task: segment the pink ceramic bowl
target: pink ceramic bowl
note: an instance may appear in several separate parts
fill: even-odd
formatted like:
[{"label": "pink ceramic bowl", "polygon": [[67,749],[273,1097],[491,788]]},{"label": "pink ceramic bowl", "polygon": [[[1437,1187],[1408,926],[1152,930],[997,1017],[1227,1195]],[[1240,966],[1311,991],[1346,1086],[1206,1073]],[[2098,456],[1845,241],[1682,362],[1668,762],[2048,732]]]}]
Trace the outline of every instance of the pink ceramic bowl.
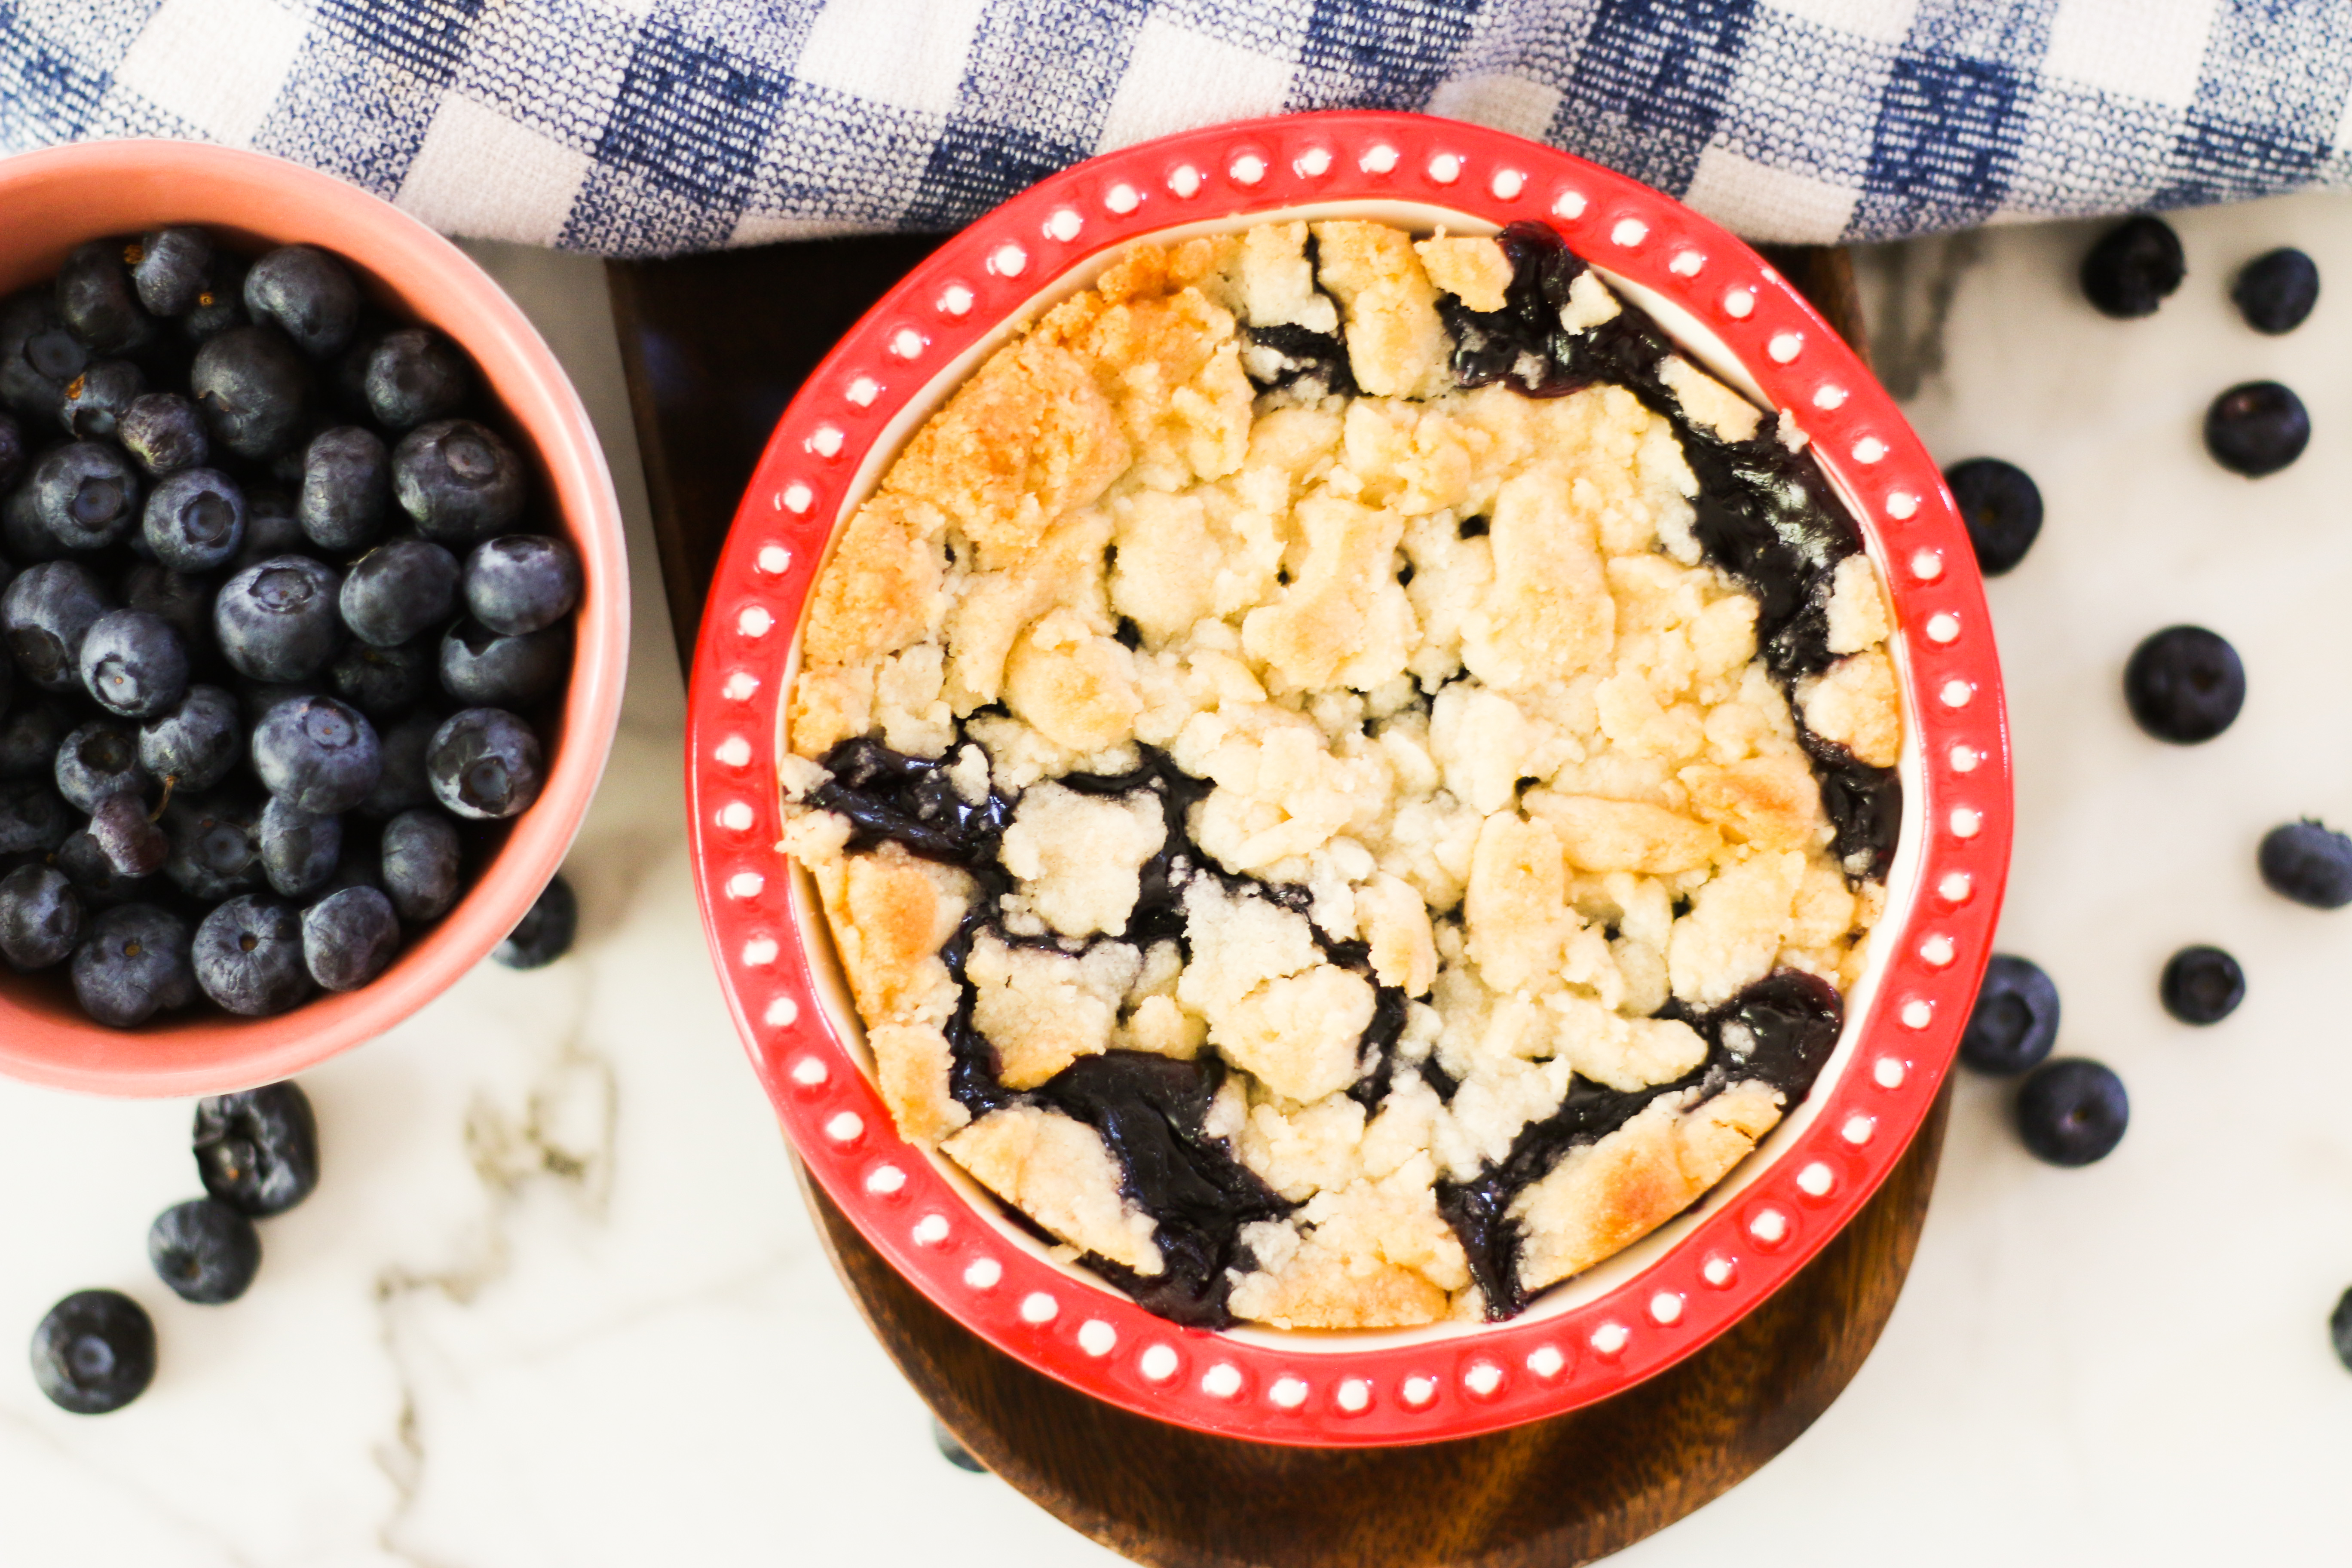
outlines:
[{"label": "pink ceramic bowl", "polygon": [[408,946],[383,976],[359,991],[323,996],[272,1019],[243,1020],[203,1005],[121,1032],[84,1018],[58,976],[0,974],[0,1074],[58,1087],[119,1096],[177,1096],[226,1091],[284,1078],[383,1032],[446,989],[506,936],[561,864],[601,776],[618,717],[628,644],[627,578],[621,521],[611,479],[588,416],[554,356],[521,311],[462,251],[386,202],[342,182],[269,156],[194,143],[127,140],[62,147],[0,160],[0,295],[49,277],[76,243],[173,223],[203,224],[248,253],[299,240],[335,252],[355,269],[371,299],[400,318],[432,324],[466,348],[536,472],[541,525],[558,521],[583,561],[585,584],[570,686],[548,742],[549,778],[538,802],[509,826],[508,837],[456,910]]}]

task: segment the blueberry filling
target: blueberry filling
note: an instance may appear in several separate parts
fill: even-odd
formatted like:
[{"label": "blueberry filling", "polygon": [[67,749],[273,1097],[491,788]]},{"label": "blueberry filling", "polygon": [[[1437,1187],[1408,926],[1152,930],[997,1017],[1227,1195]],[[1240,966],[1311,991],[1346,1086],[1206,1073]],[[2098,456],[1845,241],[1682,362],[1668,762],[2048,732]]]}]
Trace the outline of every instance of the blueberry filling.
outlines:
[{"label": "blueberry filling", "polygon": [[1296,325],[1244,328],[1241,358],[1245,374],[1260,390],[1296,389],[1311,391],[1316,396],[1355,396],[1357,390],[1345,349],[1339,338]]}]

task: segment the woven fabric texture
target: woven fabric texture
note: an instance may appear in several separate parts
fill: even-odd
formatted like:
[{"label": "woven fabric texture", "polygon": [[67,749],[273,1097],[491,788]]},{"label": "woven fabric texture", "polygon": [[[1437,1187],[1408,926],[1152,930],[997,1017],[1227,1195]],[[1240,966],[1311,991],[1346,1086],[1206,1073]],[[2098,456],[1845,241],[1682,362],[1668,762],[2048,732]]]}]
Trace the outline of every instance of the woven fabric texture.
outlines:
[{"label": "woven fabric texture", "polygon": [[1369,106],[1416,110],[1490,124],[1583,154],[1670,191],[1754,240],[1821,242],[1879,238],[1994,221],[2221,201],[2352,179],[2352,0],[7,0],[0,5],[0,148],[136,134],[207,139],[278,153],[355,181],[449,232],[619,255],[661,254],[850,230],[953,227],[1048,173],[1090,154],[1171,131],[1281,110]]}]

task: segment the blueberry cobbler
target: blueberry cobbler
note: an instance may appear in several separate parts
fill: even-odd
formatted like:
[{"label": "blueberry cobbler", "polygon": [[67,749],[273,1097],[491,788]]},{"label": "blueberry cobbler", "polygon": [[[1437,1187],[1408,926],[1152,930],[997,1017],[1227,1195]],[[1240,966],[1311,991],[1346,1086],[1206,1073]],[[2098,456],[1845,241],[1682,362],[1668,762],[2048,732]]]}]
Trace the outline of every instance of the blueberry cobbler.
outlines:
[{"label": "blueberry cobbler", "polygon": [[1130,253],[992,356],[917,434],[844,531],[814,592],[789,721],[787,850],[813,875],[898,1131],[950,1159],[1055,1248],[1178,1322],[1340,1330],[1507,1316],[1692,1205],[1807,1093],[1832,1047],[1884,896],[1898,822],[1901,719],[1882,586],[1798,430],[1712,377],[1539,225],[1470,238],[1342,221],[1278,224]]}]

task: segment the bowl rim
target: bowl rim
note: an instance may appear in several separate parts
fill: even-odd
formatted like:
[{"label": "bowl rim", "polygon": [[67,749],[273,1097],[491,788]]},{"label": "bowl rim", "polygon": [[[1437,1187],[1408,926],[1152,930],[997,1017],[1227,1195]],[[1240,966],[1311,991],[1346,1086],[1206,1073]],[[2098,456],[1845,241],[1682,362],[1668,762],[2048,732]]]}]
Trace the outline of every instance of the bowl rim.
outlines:
[{"label": "bowl rim", "polygon": [[[320,995],[288,1013],[263,1019],[184,1016],[121,1032],[77,1018],[63,1022],[14,1003],[0,987],[0,1075],[50,1087],[114,1097],[173,1097],[226,1092],[289,1077],[384,1033],[439,994],[478,963],[511,930],[562,864],[601,779],[618,725],[629,647],[629,577],[618,498],[590,416],[551,350],[523,311],[470,257],[415,217],[360,186],[273,155],[203,142],[142,138],[75,143],[0,157],[0,211],[47,198],[59,182],[106,182],[110,190],[133,193],[155,216],[136,224],[93,223],[82,238],[176,220],[255,234],[259,229],[220,207],[233,195],[254,205],[238,212],[299,210],[309,240],[332,249],[466,348],[499,404],[529,441],[552,490],[548,501],[582,558],[587,587],[574,624],[574,662],[562,703],[562,745],[554,749],[540,798],[514,821],[506,842],[453,910],[406,948],[384,975],[354,992]],[[176,1037],[194,1047],[157,1061],[140,1042]],[[366,236],[364,247],[351,249],[317,237],[327,232]],[[404,297],[418,285],[435,290],[429,304]],[[409,286],[385,276],[396,268]]]},{"label": "bowl rim", "polygon": [[[688,804],[698,895],[725,996],[753,1065],[798,1155],[867,1240],[954,1321],[1034,1369],[1137,1413],[1203,1432],[1281,1444],[1346,1447],[1470,1436],[1579,1407],[1663,1371],[1723,1331],[1811,1258],[1877,1189],[1929,1112],[1951,1063],[1992,939],[2012,837],[2008,739],[1997,658],[1973,552],[1936,465],[1887,395],[1808,303],[1745,244],[1666,195],[1571,155],[1477,125],[1391,111],[1337,110],[1218,125],[1126,147],[1052,175],[960,231],[886,294],[813,372],[780,418],[736,516],[707,605],[688,698]],[[1911,896],[1891,901],[1840,1053],[1756,1174],[1728,1178],[1675,1222],[1682,1232],[1612,1287],[1568,1308],[1413,1341],[1181,1329],[1013,1237],[897,1131],[820,993],[808,909],[780,865],[782,714],[803,611],[837,529],[879,477],[891,422],[1034,310],[1042,293],[1138,240],[1192,224],[1366,201],[1446,209],[1486,224],[1546,220],[1580,254],[1732,356],[1734,371],[1801,428],[1861,525],[1894,605],[1914,768],[1906,774],[1906,855],[1916,855]]]}]

